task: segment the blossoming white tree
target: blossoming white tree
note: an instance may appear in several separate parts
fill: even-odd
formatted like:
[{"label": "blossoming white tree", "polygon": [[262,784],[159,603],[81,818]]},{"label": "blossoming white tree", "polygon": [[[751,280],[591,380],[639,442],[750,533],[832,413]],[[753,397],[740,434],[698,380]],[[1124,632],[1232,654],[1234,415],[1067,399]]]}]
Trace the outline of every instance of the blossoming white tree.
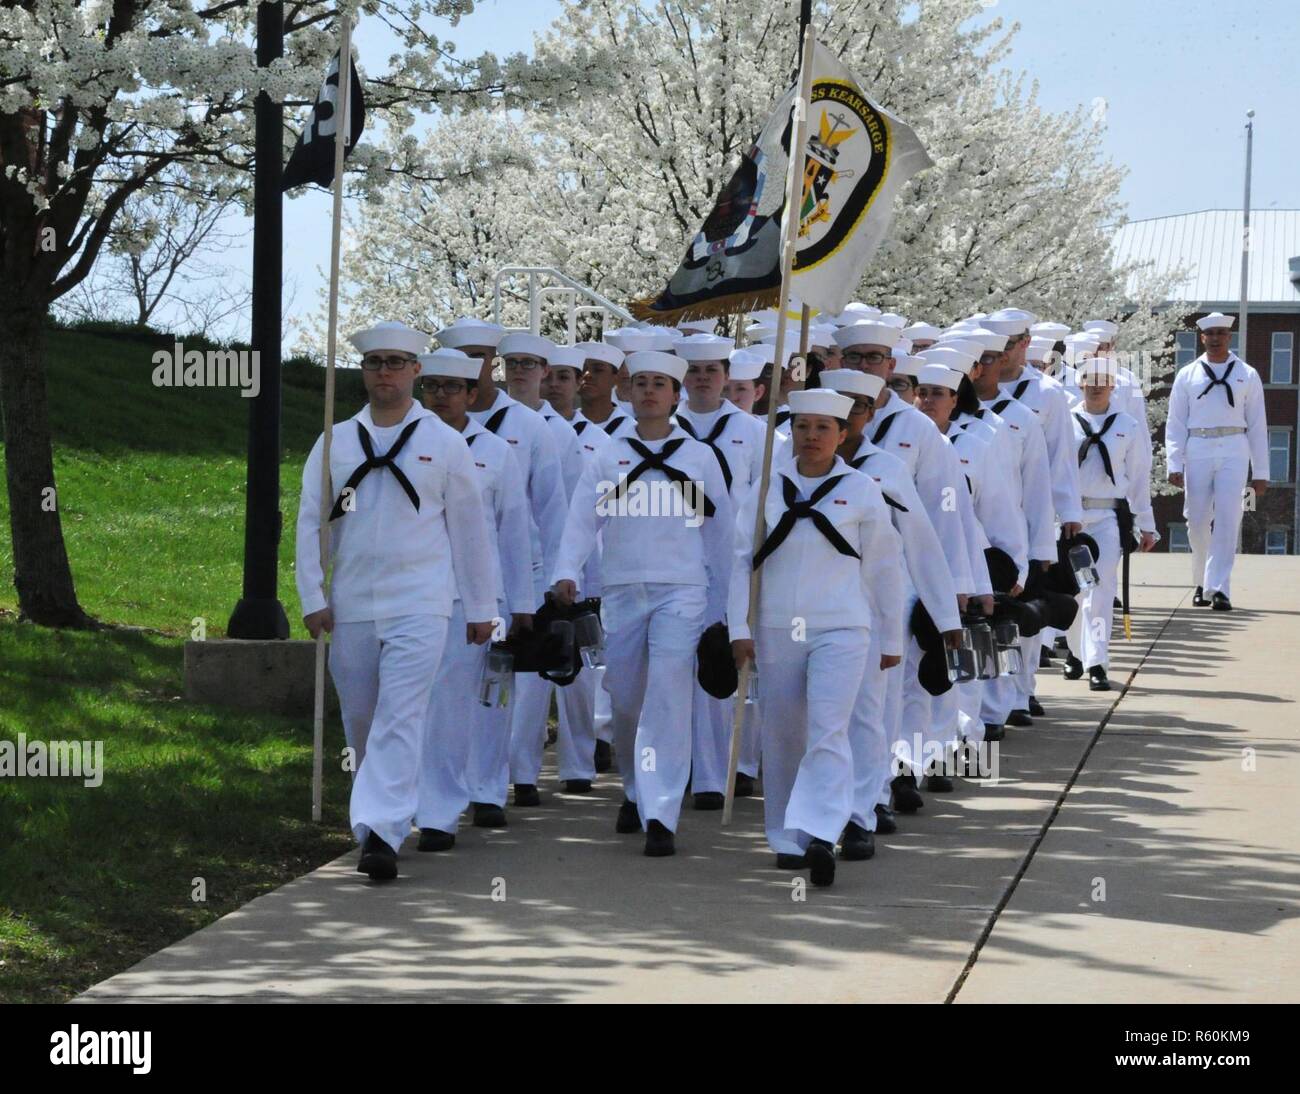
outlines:
[{"label": "blossoming white tree", "polygon": [[[555,266],[614,300],[626,301],[661,289],[742,153],[791,79],[796,54],[797,0],[593,0],[567,3],[553,28],[537,42],[537,60],[558,65],[600,43],[618,68],[617,90],[557,108],[510,113],[497,109],[445,120],[419,146],[425,160],[444,165],[437,187],[397,179],[380,204],[364,208],[349,251],[350,313],[355,322],[384,313],[432,330],[458,313],[485,313],[493,273],[504,263]],[[1118,191],[1124,172],[1100,156],[1103,118],[1083,111],[1053,115],[1038,106],[1035,87],[1015,75],[1015,30],[972,19],[987,7],[976,0],[929,0],[920,6],[885,0],[823,0],[815,5],[816,32],[858,75],[872,96],[914,126],[936,163],[911,181],[898,200],[893,230],[862,279],[859,298],[913,317],[941,322],[1011,303],[1066,323],[1129,313],[1123,287],[1130,272],[1112,266],[1111,237],[1123,214]],[[1142,308],[1127,322],[1121,345],[1152,350],[1164,342],[1163,320]],[[508,319],[526,323],[522,301],[515,301]]]},{"label": "blossoming white tree", "polygon": [[[0,403],[3,407],[6,475],[18,599],[23,616],[52,626],[89,623],[76,598],[59,519],[46,400],[44,326],[51,304],[87,278],[127,201],[166,174],[184,176],[184,192],[195,202],[219,202],[245,189],[252,160],[255,97],[263,90],[275,101],[312,101],[329,56],[337,49],[336,9],[357,6],[304,0],[285,2],[285,57],[259,70],[254,50],[257,0],[0,0],[0,301]],[[588,50],[541,67],[520,54],[502,61],[490,54],[463,61],[429,29],[432,17],[456,18],[473,9],[472,0],[367,0],[366,17],[385,21],[400,41],[386,72],[370,67],[365,86],[372,131],[383,123],[398,144],[396,157],[360,145],[349,162],[358,185],[374,191],[391,171],[410,167],[401,154],[400,137],[420,111],[447,100],[472,108],[495,98],[509,106],[558,103],[572,91],[601,87],[603,66]]]}]

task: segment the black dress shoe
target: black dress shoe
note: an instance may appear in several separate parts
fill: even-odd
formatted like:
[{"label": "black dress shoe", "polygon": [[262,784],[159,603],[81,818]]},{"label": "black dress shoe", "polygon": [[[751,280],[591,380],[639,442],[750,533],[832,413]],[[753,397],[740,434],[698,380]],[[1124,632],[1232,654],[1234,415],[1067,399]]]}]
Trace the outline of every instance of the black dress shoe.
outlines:
[{"label": "black dress shoe", "polygon": [[1017,727],[1028,727],[1034,724],[1028,709],[1013,709],[1008,715],[1006,719],[1006,725]]},{"label": "black dress shoe", "polygon": [[472,821],[473,826],[488,828],[502,828],[507,827],[506,815],[503,807],[492,803],[471,802],[473,812]]},{"label": "black dress shoe", "polygon": [[723,810],[725,803],[724,793],[719,792],[702,792],[693,794],[693,806],[695,810],[710,811]]},{"label": "black dress shoe", "polygon": [[1219,590],[1213,593],[1211,604],[1212,610],[1219,611],[1232,611],[1232,605],[1229,598]]},{"label": "black dress shoe", "polygon": [[421,828],[417,850],[423,852],[435,852],[451,850],[455,843],[455,834],[432,828]]},{"label": "black dress shoe", "polygon": [[1209,606],[1210,600],[1205,597],[1202,586],[1197,586],[1194,591],[1193,597],[1191,602],[1193,606]]},{"label": "black dress shoe", "polygon": [[1048,651],[1048,647],[1041,646],[1039,656],[1039,668],[1046,668],[1051,666],[1052,659]]},{"label": "black dress shoe", "polygon": [[583,779],[571,779],[564,781],[563,785],[566,793],[575,794],[584,794],[589,793],[592,789],[592,781]]},{"label": "black dress shoe", "polygon": [[894,834],[898,829],[894,813],[887,805],[877,804],[874,809],[877,820],[876,827],[876,832],[883,835]]},{"label": "black dress shoe", "polygon": [[1122,610],[1123,604],[1119,597],[1114,597],[1112,606],[1113,610],[1118,611]]},{"label": "black dress shoe", "polygon": [[373,881],[390,880],[397,878],[397,852],[372,831],[363,845],[357,869],[361,873],[368,874]]},{"label": "black dress shoe", "polygon": [[675,844],[674,833],[669,830],[660,822],[652,819],[647,825],[644,855],[651,857],[665,857],[675,854]]},{"label": "black dress shoe", "polygon": [[1041,717],[1045,716],[1045,710],[1035,696],[1031,695],[1028,701],[1028,710],[1030,715],[1036,717]]},{"label": "black dress shoe", "polygon": [[827,840],[813,839],[805,854],[810,871],[810,879],[813,885],[820,887],[830,886],[834,882],[836,864],[833,846]]},{"label": "black dress shoe", "polygon": [[637,804],[626,800],[621,804],[618,814],[616,824],[616,832],[622,834],[640,832],[642,827]]},{"label": "black dress shoe", "polygon": [[778,853],[777,858],[777,868],[787,870],[801,870],[807,867],[808,863],[805,855],[798,855],[786,853]]},{"label": "black dress shoe", "polygon": [[1089,670],[1089,688],[1093,691],[1110,691],[1111,687],[1105,668],[1101,666],[1095,666]]},{"label": "black dress shoe", "polygon": [[612,767],[612,750],[609,742],[597,740],[595,745],[594,758],[594,766],[597,773],[607,772]]},{"label": "black dress shoe", "polygon": [[753,796],[755,789],[755,778],[743,772],[737,772],[735,779],[734,794],[736,798]]},{"label": "black dress shoe", "polygon": [[913,813],[924,806],[924,801],[918,790],[915,776],[910,773],[894,777],[891,781],[891,789],[893,797],[893,806],[896,811],[904,813]]},{"label": "black dress shoe", "polygon": [[1065,635],[1057,635],[1053,642],[1053,648],[1068,653],[1068,641]]},{"label": "black dress shoe", "polygon": [[535,784],[514,784],[514,806],[519,807],[531,807],[540,805],[540,796]]},{"label": "black dress shoe", "polygon": [[952,779],[946,775],[934,774],[926,775],[924,787],[927,791],[934,792],[948,792],[954,790],[954,785]]},{"label": "black dress shoe", "polygon": [[874,839],[874,834],[850,821],[842,834],[840,848],[840,857],[845,860],[858,861],[869,859],[873,857],[875,852]]},{"label": "black dress shoe", "polygon": [[1002,741],[1005,737],[1005,728],[1002,724],[984,723],[984,739],[987,741]]},{"label": "black dress shoe", "polygon": [[1083,676],[1084,670],[1082,662],[1071,654],[1067,657],[1065,665],[1063,669],[1063,677],[1068,680],[1075,680],[1079,679]]}]

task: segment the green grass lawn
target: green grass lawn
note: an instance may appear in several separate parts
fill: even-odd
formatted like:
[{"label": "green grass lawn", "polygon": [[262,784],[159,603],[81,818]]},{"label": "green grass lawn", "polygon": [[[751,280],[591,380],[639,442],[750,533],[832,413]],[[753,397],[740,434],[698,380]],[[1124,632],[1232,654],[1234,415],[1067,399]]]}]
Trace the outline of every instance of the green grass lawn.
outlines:
[{"label": "green grass lawn", "polygon": [[[16,623],[7,501],[0,489],[0,738],[104,741],[104,784],[86,788],[79,779],[0,778],[0,1001],[58,1001],[114,973],[262,893],[328,860],[347,848],[347,776],[327,762],[325,825],[310,824],[311,720],[249,715],[182,702],[182,647],[195,617],[204,618],[209,638],[220,636],[241,590],[247,402],[233,390],[153,388],[152,351],[171,340],[126,339],[59,330],[51,333],[49,384],[60,511],[81,605],[104,622],[156,631],[55,632]],[[280,559],[280,595],[297,637],[304,637],[292,575],[293,533],[302,463],[321,426],[321,375],[302,367],[288,370],[284,391],[283,538]],[[338,418],[350,416],[361,403],[356,374],[341,376]],[[336,720],[327,727],[327,756],[337,755],[343,736]],[[206,902],[192,900],[195,877],[205,879]]]}]

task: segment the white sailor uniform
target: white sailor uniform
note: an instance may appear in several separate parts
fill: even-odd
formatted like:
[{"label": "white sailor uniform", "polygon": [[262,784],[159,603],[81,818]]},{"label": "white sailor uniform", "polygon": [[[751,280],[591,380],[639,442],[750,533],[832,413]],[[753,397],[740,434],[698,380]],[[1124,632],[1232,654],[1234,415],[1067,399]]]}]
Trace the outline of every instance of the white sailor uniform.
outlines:
[{"label": "white sailor uniform", "polygon": [[635,432],[617,437],[599,451],[585,469],[573,496],[552,581],[580,581],[583,566],[600,539],[606,671],[604,686],[610,694],[616,756],[628,800],[637,803],[643,826],[655,819],[674,832],[691,765],[691,689],[684,682],[695,679],[696,648],[707,618],[723,618],[731,560],[733,509],[715,455],[676,426],[663,440],[643,440]]},{"label": "white sailor uniform", "polygon": [[1099,556],[1096,566],[1100,582],[1080,594],[1080,610],[1066,637],[1072,652],[1088,670],[1095,666],[1108,667],[1110,639],[1117,582],[1117,567],[1123,558],[1115,500],[1126,500],[1133,514],[1135,530],[1155,532],[1149,485],[1152,455],[1143,434],[1144,426],[1122,410],[1093,415],[1079,406],[1073,414],[1084,509],[1083,531],[1097,541]]},{"label": "white sailor uniform", "polygon": [[[476,645],[464,641],[466,621],[458,589],[444,649],[434,682],[435,701],[429,702],[416,819],[418,827],[454,833],[460,816],[471,799],[467,781],[471,741],[483,733],[502,753],[483,759],[489,770],[498,770],[505,761],[509,708],[484,708],[476,697],[488,644]],[[490,562],[502,624],[510,614],[531,614],[535,609],[528,505],[523,474],[509,444],[469,418],[462,433],[477,474],[490,541]]]},{"label": "white sailor uniform", "polygon": [[[334,430],[330,464],[336,500],[329,529],[333,573],[328,598],[334,617],[329,666],[339,696],[346,737],[359,762],[351,794],[351,828],[360,843],[372,831],[396,851],[408,834],[417,810],[425,716],[457,589],[462,597],[465,616],[476,622],[490,621],[496,613],[489,535],[472,460],[460,435],[415,403],[398,425],[376,428],[368,406]],[[296,579],[304,616],[328,606],[319,556],[321,437],[305,463],[296,538]]]},{"label": "white sailor uniform", "polygon": [[1244,505],[1243,499],[1248,480],[1269,478],[1268,442],[1263,389],[1258,372],[1231,352],[1224,363],[1212,364],[1203,355],[1178,371],[1169,397],[1165,452],[1170,473],[1184,473],[1185,509],[1193,567],[1193,584],[1202,587],[1207,598],[1217,591],[1229,597],[1232,570]]},{"label": "white sailor uniform", "polygon": [[[765,502],[766,537],[755,553],[753,531],[760,483],[753,486],[736,523],[736,562],[732,572],[728,619],[732,639],[754,638],[762,716],[761,724],[766,835],[777,854],[803,854],[814,837],[835,844],[854,811],[854,764],[848,729],[875,629],[880,650],[889,655],[902,654],[902,572],[900,543],[879,488],[870,477],[853,471],[838,457],[827,476],[806,478],[789,462],[774,471]],[[751,635],[747,622],[750,572],[756,560],[763,568],[756,632]]]}]

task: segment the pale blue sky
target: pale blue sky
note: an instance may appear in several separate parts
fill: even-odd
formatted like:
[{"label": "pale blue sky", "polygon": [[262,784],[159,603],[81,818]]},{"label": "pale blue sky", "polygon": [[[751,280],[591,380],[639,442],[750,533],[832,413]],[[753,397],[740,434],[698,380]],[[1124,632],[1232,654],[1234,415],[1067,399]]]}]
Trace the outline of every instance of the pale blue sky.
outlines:
[{"label": "pale blue sky", "polygon": [[[1252,205],[1256,208],[1300,207],[1300,143],[1296,136],[1300,107],[1300,83],[1295,76],[1300,37],[1300,7],[1295,0],[988,0],[988,16],[1021,24],[1008,66],[1026,71],[1040,85],[1040,101],[1048,110],[1061,111],[1105,99],[1108,127],[1102,151],[1130,171],[1121,190],[1131,218],[1138,219],[1218,207],[1239,208],[1242,200],[1245,110],[1256,110]],[[482,0],[474,14],[444,32],[467,57],[489,49],[500,55],[532,48],[533,34],[545,28],[561,7],[555,0]],[[286,203],[286,273],[298,282],[292,312],[304,318],[316,310],[328,260],[328,196],[315,193]],[[361,56],[384,62],[390,44],[372,23],[361,27],[357,39]]]}]

